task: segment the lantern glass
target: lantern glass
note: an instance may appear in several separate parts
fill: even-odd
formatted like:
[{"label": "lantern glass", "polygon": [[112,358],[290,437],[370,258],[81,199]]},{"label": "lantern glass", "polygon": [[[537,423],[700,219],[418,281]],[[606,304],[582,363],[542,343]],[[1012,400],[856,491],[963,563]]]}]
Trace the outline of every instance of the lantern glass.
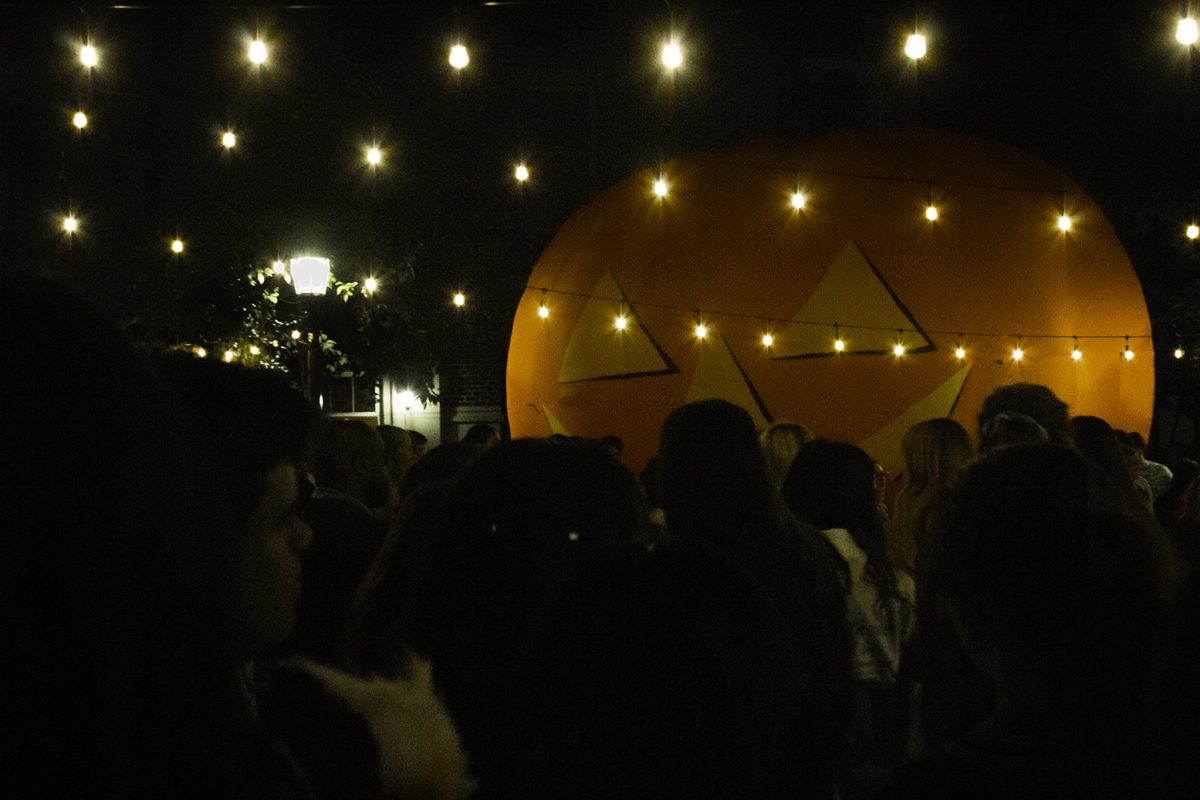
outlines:
[{"label": "lantern glass", "polygon": [[306,256],[290,259],[290,269],[296,292],[303,295],[321,295],[325,293],[330,273],[330,259],[312,256]]}]

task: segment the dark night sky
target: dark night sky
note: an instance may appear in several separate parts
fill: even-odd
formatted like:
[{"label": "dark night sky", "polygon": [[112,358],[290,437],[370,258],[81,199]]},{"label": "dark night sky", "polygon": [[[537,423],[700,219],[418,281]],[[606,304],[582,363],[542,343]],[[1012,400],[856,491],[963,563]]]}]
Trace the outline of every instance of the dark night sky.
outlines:
[{"label": "dark night sky", "polygon": [[[1146,287],[1153,315],[1198,277],[1197,249],[1182,237],[1183,225],[1200,211],[1200,50],[1182,48],[1173,39],[1177,3],[1003,3],[600,3],[538,2],[278,7],[0,5],[0,189],[7,269],[61,267],[64,245],[54,217],[70,202],[86,218],[87,234],[70,257],[104,265],[159,260],[167,237],[184,232],[196,257],[261,259],[275,249],[344,240],[348,261],[384,258],[413,239],[485,238],[520,219],[528,234],[527,267],[560,223],[593,193],[664,157],[764,137],[810,138],[834,130],[917,125],[995,139],[1026,149],[1067,173],[1093,195],[1114,223]],[[657,48],[671,20],[685,43],[688,63],[669,89],[657,63]],[[899,50],[917,15],[930,40],[930,55],[915,72]],[[245,59],[243,36],[258,25],[272,46],[271,64],[257,75]],[[69,47],[87,31],[102,49],[102,66],[89,81]],[[361,145],[374,135],[387,148],[388,166],[372,179],[361,164]],[[458,34],[471,49],[472,63],[460,76],[445,64],[446,49]],[[510,176],[513,163],[524,154],[537,177],[518,198]],[[69,114],[82,102],[93,120],[81,138],[69,125]],[[216,137],[227,122],[240,133],[237,150],[223,154]],[[455,271],[464,259],[444,254],[428,259],[428,269]]]}]

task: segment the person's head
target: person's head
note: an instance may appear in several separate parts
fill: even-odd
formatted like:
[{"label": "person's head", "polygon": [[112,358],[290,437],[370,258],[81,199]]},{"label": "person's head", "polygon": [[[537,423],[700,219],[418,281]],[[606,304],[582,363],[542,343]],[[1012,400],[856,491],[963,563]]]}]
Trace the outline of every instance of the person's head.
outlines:
[{"label": "person's head", "polygon": [[1138,660],[1141,649],[1156,646],[1165,605],[1167,571],[1161,537],[1140,518],[1126,513],[1082,454],[1062,445],[1038,444],[1000,448],[972,464],[936,508],[929,561],[931,574],[945,590],[965,645],[986,675],[1009,688],[1044,682],[1077,682],[1095,688],[1089,677],[1100,678]]},{"label": "person's head", "polygon": [[902,439],[901,448],[905,464],[905,495],[910,497],[931,494],[945,487],[959,471],[973,456],[973,449],[969,434],[961,424],[951,418],[934,418],[917,423],[908,430]]},{"label": "person's head", "polygon": [[743,531],[759,527],[774,512],[775,500],[753,422],[747,410],[724,400],[710,399],[679,406],[668,415],[662,427],[659,456],[659,477],[662,503],[670,529],[681,535],[695,536],[719,544],[727,544],[730,537],[738,537]]},{"label": "person's head", "polygon": [[1077,450],[1081,453],[1103,473],[1112,490],[1120,496],[1133,508],[1141,502],[1133,481],[1133,466],[1112,427],[1100,417],[1083,415],[1072,418],[1071,423],[1072,439]]},{"label": "person's head", "polygon": [[777,422],[768,426],[760,433],[759,438],[771,481],[776,488],[780,487],[787,470],[800,447],[812,439],[812,434],[801,424],[789,422]]},{"label": "person's head", "polygon": [[359,420],[332,418],[326,418],[322,424],[314,462],[314,474],[319,486],[343,492],[365,502],[380,495],[381,487],[387,480],[383,441],[375,428]]},{"label": "person's head", "polygon": [[478,423],[471,426],[463,437],[461,442],[485,449],[492,447],[500,442],[500,437],[490,425],[483,423]]},{"label": "person's head", "polygon": [[397,426],[382,424],[377,429],[384,446],[384,463],[389,479],[397,487],[404,475],[416,460],[416,456],[409,432]]},{"label": "person's head", "polygon": [[423,433],[415,430],[408,430],[413,449],[415,454],[418,458],[424,454],[428,439]]},{"label": "person's head", "polygon": [[232,556],[234,572],[232,606],[243,657],[249,659],[281,641],[293,627],[299,590],[300,554],[311,540],[311,531],[298,515],[313,488],[308,476],[313,440],[319,427],[319,412],[279,373],[195,357],[188,353],[170,353],[159,356],[158,368],[207,446],[231,505],[236,533]]},{"label": "person's head", "polygon": [[608,434],[601,437],[599,441],[608,448],[609,452],[615,457],[618,458],[622,455],[624,448],[623,442],[621,438],[614,434]]},{"label": "person's head", "polygon": [[777,607],[759,583],[729,557],[696,542],[677,538],[650,546],[640,541],[605,549],[580,562],[553,590],[535,617],[529,644],[520,669],[512,787],[518,795],[548,797],[727,796],[814,797],[823,774],[808,763],[824,730],[811,723],[812,711],[803,706],[805,665]]},{"label": "person's head", "polygon": [[1043,441],[1070,443],[1069,413],[1067,405],[1047,387],[1039,384],[1017,383],[996,388],[985,400],[978,417],[980,453],[986,452],[994,447],[1007,444]]},{"label": "person's head", "polygon": [[445,442],[436,446],[419,457],[407,471],[398,488],[399,499],[402,502],[414,492],[427,485],[455,479],[478,458],[481,452],[479,448],[462,442]]},{"label": "person's head", "polygon": [[219,719],[234,695],[223,690],[234,667],[228,617],[218,612],[228,578],[224,549],[233,535],[221,488],[186,423],[146,359],[110,321],[63,287],[30,276],[18,281],[0,279],[0,328],[8,342],[18,342],[30,366],[8,370],[4,380],[5,423],[0,430],[0,452],[7,467],[0,491],[5,517],[5,552],[0,564],[0,627],[4,632],[3,685],[7,767],[0,771],[0,795],[13,796],[28,792],[30,779],[47,795],[72,796],[83,787],[96,796],[164,796],[186,785],[200,795],[228,796],[233,775]]},{"label": "person's head", "polygon": [[561,569],[598,547],[626,540],[643,530],[647,513],[635,477],[596,442],[528,439],[502,443],[480,454],[446,493],[428,545],[428,562],[415,593],[409,641],[415,651],[432,659],[435,681],[457,721],[467,745],[484,772],[498,764],[499,746],[507,734],[506,715],[514,657],[524,638],[531,615]]},{"label": "person's head", "polygon": [[1127,435],[1129,444],[1140,454],[1144,455],[1147,446],[1145,439],[1139,431],[1130,431],[1125,433]]}]

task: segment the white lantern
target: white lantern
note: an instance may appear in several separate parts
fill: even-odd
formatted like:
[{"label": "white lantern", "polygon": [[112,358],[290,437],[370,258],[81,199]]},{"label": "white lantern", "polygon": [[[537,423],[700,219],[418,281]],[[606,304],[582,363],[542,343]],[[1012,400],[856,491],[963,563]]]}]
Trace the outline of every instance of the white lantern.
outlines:
[{"label": "white lantern", "polygon": [[330,259],[312,256],[305,256],[291,259],[290,268],[293,281],[297,294],[308,295],[323,295],[326,289],[331,270]]}]

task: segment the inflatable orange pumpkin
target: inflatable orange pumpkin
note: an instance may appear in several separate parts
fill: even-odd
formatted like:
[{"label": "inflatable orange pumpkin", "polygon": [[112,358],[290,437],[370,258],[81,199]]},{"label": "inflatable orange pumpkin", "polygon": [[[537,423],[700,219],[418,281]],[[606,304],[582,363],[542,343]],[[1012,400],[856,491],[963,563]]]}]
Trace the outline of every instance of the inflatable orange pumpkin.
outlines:
[{"label": "inflatable orange pumpkin", "polygon": [[665,165],[662,173],[635,175],[599,195],[564,224],[534,267],[514,322],[507,373],[510,427],[514,436],[618,434],[626,443],[626,462],[637,469],[656,452],[660,425],[670,409],[692,400],[720,396],[744,406],[761,426],[771,421],[799,421],[821,436],[860,444],[891,472],[900,470],[899,438],[915,421],[951,415],[972,431],[983,400],[996,386],[1019,381],[1047,384],[1078,414],[1096,414],[1119,428],[1148,431],[1155,386],[1149,320],[1140,284],[1113,229],[1096,205],[1064,175],[1027,154],[999,143],[923,131],[879,134],[837,133],[809,143],[757,143],[737,150],[692,154]]}]

